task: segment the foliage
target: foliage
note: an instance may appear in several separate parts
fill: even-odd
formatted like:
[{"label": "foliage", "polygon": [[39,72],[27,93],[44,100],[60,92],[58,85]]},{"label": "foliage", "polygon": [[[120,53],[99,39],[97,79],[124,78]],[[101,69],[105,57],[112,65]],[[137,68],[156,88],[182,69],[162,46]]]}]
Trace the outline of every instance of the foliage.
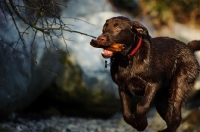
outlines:
[{"label": "foliage", "polygon": [[157,26],[164,25],[168,25],[172,23],[174,21],[176,21],[180,23],[186,24],[190,22],[192,22],[192,24],[199,24],[200,22],[200,1],[198,0],[178,0],[174,1],[168,0],[164,0],[160,1],[156,0],[155,1],[149,0],[143,0],[141,1],[140,2],[140,6],[143,15],[149,15],[151,19],[157,19],[158,21],[158,22],[154,24],[157,24]]},{"label": "foliage", "polygon": [[183,24],[187,24],[190,23],[199,26],[200,20],[200,1],[198,0],[177,0],[173,1],[169,0],[137,0],[139,1],[133,0],[110,0],[112,3],[120,9],[127,11],[136,17],[144,17],[148,16],[151,20],[155,27],[156,28],[160,28],[160,26],[166,25],[170,25],[175,21]]}]

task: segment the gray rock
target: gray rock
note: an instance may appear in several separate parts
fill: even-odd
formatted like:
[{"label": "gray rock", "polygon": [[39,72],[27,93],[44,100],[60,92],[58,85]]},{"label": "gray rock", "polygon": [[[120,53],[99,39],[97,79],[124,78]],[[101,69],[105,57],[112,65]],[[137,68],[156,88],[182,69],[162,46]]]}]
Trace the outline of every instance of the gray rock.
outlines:
[{"label": "gray rock", "polygon": [[[2,117],[18,109],[22,109],[28,105],[46,88],[54,77],[50,72],[44,70],[47,69],[52,72],[56,72],[58,67],[57,64],[58,60],[56,55],[51,55],[52,50],[49,49],[50,53],[45,52],[44,48],[44,44],[41,43],[42,36],[38,35],[36,40],[32,46],[31,45],[33,38],[33,34],[32,30],[26,31],[30,34],[24,34],[24,44],[20,41],[18,41],[19,38],[17,30],[9,16],[8,15],[6,20],[3,13],[4,12],[0,12],[0,44],[0,105],[0,116]],[[18,26],[20,31],[24,31],[27,27],[27,25],[23,24],[22,21],[18,20],[16,22]],[[31,50],[33,51],[35,58],[32,57]],[[38,61],[36,66],[35,61]],[[44,69],[39,67],[40,66],[44,67]]]}]

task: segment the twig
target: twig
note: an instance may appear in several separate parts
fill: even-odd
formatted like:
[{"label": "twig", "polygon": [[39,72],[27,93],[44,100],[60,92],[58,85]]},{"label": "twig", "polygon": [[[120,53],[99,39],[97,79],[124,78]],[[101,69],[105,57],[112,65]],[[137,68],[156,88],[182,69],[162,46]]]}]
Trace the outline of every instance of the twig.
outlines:
[{"label": "twig", "polygon": [[62,4],[55,1],[52,1],[58,5],[60,5],[64,7],[67,7],[67,5]]},{"label": "twig", "polygon": [[[48,28],[42,29],[44,28],[39,28],[39,27],[33,24],[32,24],[23,17],[22,17],[18,11],[17,10],[15,6],[12,1],[13,0],[9,0],[11,6],[16,15],[24,22],[37,30],[38,30],[50,36],[51,36],[49,30],[63,30],[74,33],[78,33],[84,35],[94,38],[97,38],[93,36],[85,33],[73,30],[58,28]],[[77,18],[76,18],[78,20],[82,20]],[[6,0],[4,0],[5,2],[6,4]]]},{"label": "twig", "polygon": [[[20,41],[22,37],[23,39],[23,36],[25,33],[30,27],[29,25],[22,33],[22,36],[20,33],[21,37],[20,36],[15,47],[17,47],[17,46],[19,42],[19,39]],[[25,43],[24,44],[25,49],[26,48]],[[24,39],[22,40],[24,41]]]},{"label": "twig", "polygon": [[7,45],[13,49],[14,51],[19,53],[23,55],[24,55],[24,56],[29,58],[29,56],[17,50],[9,44],[9,43],[2,40],[0,40],[1,42]]},{"label": "twig", "polygon": [[[9,12],[11,17],[12,17],[13,22],[16,28],[19,35],[20,39],[22,42],[24,46],[25,47],[26,47],[22,36],[21,35],[18,27],[12,14],[12,12],[10,8],[6,2],[6,0],[4,0],[6,6]],[[18,43],[17,42],[17,44],[18,44]]]},{"label": "twig", "polygon": [[35,57],[33,51],[33,46],[35,38],[36,38],[37,31],[36,29],[34,36],[34,37],[31,44],[31,54],[32,58],[36,65],[37,66],[41,69],[52,74],[52,75],[57,76],[57,74],[50,71],[45,68],[41,67],[43,66],[38,65]]},{"label": "twig", "polygon": [[88,24],[90,24],[94,26],[95,26],[95,25],[86,21],[79,18],[67,17],[61,17],[64,18],[70,18],[76,20],[82,21]]},{"label": "twig", "polygon": [[74,30],[67,29],[57,28],[52,28],[49,30],[62,30],[74,33],[78,33],[82,35],[88,36],[93,38],[97,38],[96,37],[82,32]]},{"label": "twig", "polygon": [[3,8],[1,3],[0,2],[0,7],[4,15],[5,19],[7,19],[6,14]]},{"label": "twig", "polygon": [[[38,30],[50,36],[50,33],[49,32],[44,30],[41,28],[37,27],[37,26],[32,24],[23,17],[22,17],[18,11],[17,10],[15,6],[12,1],[13,0],[9,0],[11,6],[16,15],[27,24],[36,29],[37,30]],[[6,4],[6,0],[4,0],[5,2]]]}]

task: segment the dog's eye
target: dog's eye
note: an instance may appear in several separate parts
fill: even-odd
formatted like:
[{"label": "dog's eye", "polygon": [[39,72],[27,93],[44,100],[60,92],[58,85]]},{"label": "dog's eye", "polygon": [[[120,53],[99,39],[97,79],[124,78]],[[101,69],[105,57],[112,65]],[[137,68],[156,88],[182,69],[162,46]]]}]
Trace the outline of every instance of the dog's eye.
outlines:
[{"label": "dog's eye", "polygon": [[116,23],[115,22],[114,27],[117,27],[118,25],[118,23]]}]

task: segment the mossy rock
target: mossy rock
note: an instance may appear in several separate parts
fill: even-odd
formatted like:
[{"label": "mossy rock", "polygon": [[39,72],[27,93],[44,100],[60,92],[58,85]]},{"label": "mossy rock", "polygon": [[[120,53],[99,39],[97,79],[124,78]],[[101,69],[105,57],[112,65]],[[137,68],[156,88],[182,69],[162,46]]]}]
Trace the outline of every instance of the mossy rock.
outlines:
[{"label": "mossy rock", "polygon": [[56,79],[52,82],[52,84],[29,108],[28,111],[41,112],[46,114],[63,115],[78,117],[97,118],[107,118],[111,117],[115,113],[120,111],[120,103],[119,98],[118,98],[113,94],[115,93],[109,93],[104,91],[100,88],[96,88],[92,89],[88,88],[82,79],[82,72],[80,67],[74,64],[70,60],[68,55],[63,51],[59,51],[60,55],[60,59],[59,59],[61,63],[63,68],[61,68]]}]

